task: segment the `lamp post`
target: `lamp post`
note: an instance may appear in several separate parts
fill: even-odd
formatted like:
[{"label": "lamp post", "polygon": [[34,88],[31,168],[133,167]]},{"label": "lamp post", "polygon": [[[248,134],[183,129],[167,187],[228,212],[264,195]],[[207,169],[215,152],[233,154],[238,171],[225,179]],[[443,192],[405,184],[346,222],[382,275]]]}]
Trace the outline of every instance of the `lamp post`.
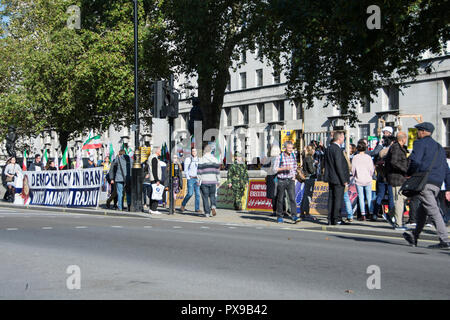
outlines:
[{"label": "lamp post", "polygon": [[135,138],[135,148],[133,165],[132,172],[132,202],[130,211],[137,212],[142,211],[142,178],[143,176],[141,164],[141,160],[139,146],[139,135],[140,131],[138,99],[138,9],[137,0],[133,0],[134,4],[134,90],[135,122],[134,126]]}]

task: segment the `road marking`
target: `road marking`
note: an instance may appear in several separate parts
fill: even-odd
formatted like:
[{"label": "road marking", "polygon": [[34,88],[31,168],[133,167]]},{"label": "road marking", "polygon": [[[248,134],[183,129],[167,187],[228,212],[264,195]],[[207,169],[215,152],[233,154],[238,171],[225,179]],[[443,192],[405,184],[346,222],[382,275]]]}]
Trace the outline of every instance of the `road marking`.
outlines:
[{"label": "road marking", "polygon": [[50,230],[54,228],[51,227],[42,227],[43,230]]},{"label": "road marking", "polygon": [[183,227],[179,226],[173,226],[174,229],[180,229]]},{"label": "road marking", "polygon": [[230,229],[236,229],[236,227],[232,226],[227,227]]},{"label": "road marking", "polygon": [[152,226],[144,226],[144,228],[152,228]]},{"label": "road marking", "polygon": [[10,231],[16,231],[19,229],[17,228],[8,228],[5,230]]},{"label": "road marking", "polygon": [[256,227],[256,229],[260,229],[259,230],[264,228],[262,227]]},{"label": "road marking", "polygon": [[111,226],[111,228],[122,228],[122,226]]},{"label": "road marking", "polygon": [[210,227],[205,226],[201,226],[202,229],[210,229]]},{"label": "road marking", "polygon": [[74,228],[79,229],[84,229],[88,227],[84,226],[77,226]]}]

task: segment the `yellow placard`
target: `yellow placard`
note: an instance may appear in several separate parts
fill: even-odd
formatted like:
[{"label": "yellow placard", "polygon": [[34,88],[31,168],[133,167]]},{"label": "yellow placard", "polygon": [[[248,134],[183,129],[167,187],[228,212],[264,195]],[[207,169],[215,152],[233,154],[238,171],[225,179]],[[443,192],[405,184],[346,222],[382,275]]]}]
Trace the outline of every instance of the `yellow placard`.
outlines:
[{"label": "yellow placard", "polygon": [[[175,207],[177,207],[181,206],[183,200],[187,193],[187,179],[183,178],[183,186],[179,193],[176,194],[175,205]],[[169,204],[170,206],[170,196],[167,192],[166,197],[168,206]]]},{"label": "yellow placard", "polygon": [[413,149],[413,145],[414,143],[417,139],[417,129],[415,128],[408,128],[408,144],[407,146],[408,150],[412,150]]},{"label": "yellow placard", "polygon": [[151,147],[140,147],[141,155],[141,163],[146,162],[149,157],[151,153]]},{"label": "yellow placard", "polygon": [[296,131],[294,130],[281,130],[281,150],[283,151],[285,150],[284,145],[285,142],[288,141],[292,141],[294,144],[295,146],[296,140]]},{"label": "yellow placard", "polygon": [[313,193],[312,198],[310,202],[310,214],[315,215],[328,215],[328,201],[329,187],[327,182],[320,181],[316,181],[314,185]]}]

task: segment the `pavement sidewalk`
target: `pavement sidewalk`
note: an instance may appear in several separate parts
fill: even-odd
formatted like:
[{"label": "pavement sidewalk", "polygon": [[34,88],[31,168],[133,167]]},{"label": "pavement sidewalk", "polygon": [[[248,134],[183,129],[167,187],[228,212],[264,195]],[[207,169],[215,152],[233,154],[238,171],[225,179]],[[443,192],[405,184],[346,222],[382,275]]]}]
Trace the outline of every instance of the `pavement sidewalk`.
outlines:
[{"label": "pavement sidewalk", "polygon": [[[265,228],[271,228],[319,231],[349,233],[364,235],[383,236],[402,238],[403,231],[397,231],[392,228],[389,223],[380,218],[377,222],[367,221],[362,222],[354,220],[351,224],[339,226],[327,226],[327,217],[323,216],[313,216],[317,219],[316,221],[304,220],[295,224],[289,217],[285,217],[284,223],[280,224],[276,223],[276,217],[271,216],[271,212],[237,211],[226,209],[217,209],[217,216],[208,218],[202,213],[195,213],[193,204],[188,204],[184,213],[182,215],[177,209],[173,215],[169,215],[169,209],[159,207],[160,215],[148,214],[148,210],[145,212],[136,212],[120,211],[106,209],[105,204],[100,204],[99,208],[71,208],[40,206],[29,205],[23,206],[16,205],[0,201],[0,208],[23,209],[56,212],[63,214],[71,213],[129,217],[159,219],[189,222],[208,223],[217,223],[240,226],[249,226]],[[426,227],[421,235],[421,239],[426,240],[438,240],[434,227]]]}]

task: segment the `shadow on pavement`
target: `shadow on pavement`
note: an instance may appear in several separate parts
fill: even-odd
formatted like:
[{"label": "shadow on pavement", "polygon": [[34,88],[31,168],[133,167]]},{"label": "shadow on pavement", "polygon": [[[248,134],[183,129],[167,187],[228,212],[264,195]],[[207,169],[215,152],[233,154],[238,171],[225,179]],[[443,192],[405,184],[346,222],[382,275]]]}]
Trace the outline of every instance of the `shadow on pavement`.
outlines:
[{"label": "shadow on pavement", "polygon": [[335,237],[347,240],[352,240],[360,242],[366,242],[383,243],[411,247],[405,241],[404,245],[403,243],[399,243],[386,240],[376,239],[370,238],[366,238],[347,236],[339,235],[335,235]]}]

